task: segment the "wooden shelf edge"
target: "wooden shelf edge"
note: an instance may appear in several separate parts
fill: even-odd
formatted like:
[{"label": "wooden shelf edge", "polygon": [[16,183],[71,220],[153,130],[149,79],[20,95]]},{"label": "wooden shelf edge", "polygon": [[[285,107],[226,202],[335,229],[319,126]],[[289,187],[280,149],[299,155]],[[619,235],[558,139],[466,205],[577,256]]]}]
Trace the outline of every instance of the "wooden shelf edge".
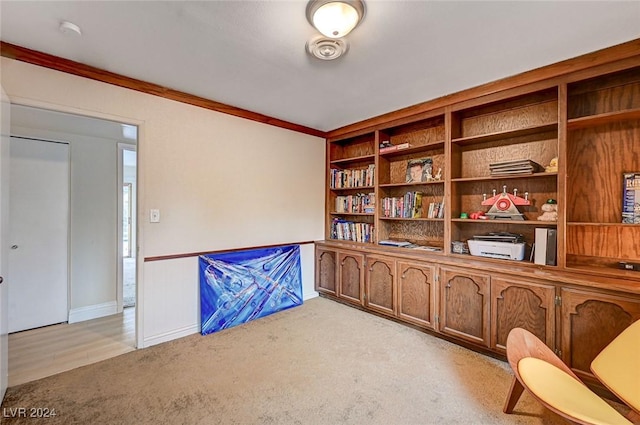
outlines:
[{"label": "wooden shelf edge", "polygon": [[541,125],[537,125],[514,130],[503,131],[480,135],[452,139],[452,143],[463,146],[477,143],[488,142],[503,139],[529,135],[533,134],[546,132],[558,129],[558,122]]},{"label": "wooden shelf edge", "polygon": [[358,187],[348,187],[336,188],[330,187],[329,190],[334,191],[339,191],[358,190],[374,190],[375,188],[375,186],[360,186]]},{"label": "wooden shelf edge", "polygon": [[535,178],[548,177],[557,177],[558,173],[556,172],[539,172],[541,173],[523,174],[512,175],[492,176],[479,177],[457,178],[452,178],[451,181],[455,183],[456,182],[468,182],[491,181],[509,179]]},{"label": "wooden shelf edge", "polygon": [[374,215],[374,213],[358,213],[340,212],[336,212],[334,211],[329,213],[331,215],[341,215],[360,216],[369,216],[373,217]]},{"label": "wooden shelf edge", "polygon": [[444,184],[444,180],[439,180],[437,181],[422,182],[402,183],[390,183],[380,184],[379,187],[382,188],[392,188],[409,187],[414,186],[429,185]]},{"label": "wooden shelf edge", "polygon": [[618,223],[614,223],[592,222],[571,222],[569,221],[566,223],[568,227],[608,227],[635,228],[640,229],[640,224]]},{"label": "wooden shelf edge", "polygon": [[330,161],[330,164],[337,164],[354,162],[375,159],[375,154],[367,154],[369,155],[364,155],[353,157],[339,159],[333,160]]},{"label": "wooden shelf edge", "polygon": [[567,119],[567,130],[574,130],[592,126],[596,126],[606,124],[628,120],[640,119],[640,108],[634,108],[625,110],[599,114],[589,116]]},{"label": "wooden shelf edge", "polygon": [[443,218],[411,218],[389,217],[381,217],[378,219],[388,221],[416,221],[414,222],[423,221],[440,222],[444,222]]},{"label": "wooden shelf edge", "polygon": [[488,219],[486,220],[470,219],[452,218],[451,221],[457,223],[471,223],[475,224],[480,223],[506,224],[524,225],[546,227],[555,227],[559,224],[556,222],[543,221],[533,220],[494,220]]}]

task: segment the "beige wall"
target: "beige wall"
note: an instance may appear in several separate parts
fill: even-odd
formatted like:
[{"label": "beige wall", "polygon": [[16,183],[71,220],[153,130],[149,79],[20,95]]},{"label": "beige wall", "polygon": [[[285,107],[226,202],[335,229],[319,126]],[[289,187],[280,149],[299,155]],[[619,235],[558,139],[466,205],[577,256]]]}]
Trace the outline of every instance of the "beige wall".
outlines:
[{"label": "beige wall", "polygon": [[[140,125],[138,155],[139,160],[138,205],[140,258],[154,256],[321,239],[323,234],[324,190],[324,141],[320,138],[274,127],[15,61],[2,57],[2,84],[12,102]],[[194,315],[198,295],[197,270],[183,267],[184,262],[168,260],[146,263],[139,276],[138,331],[138,345],[143,346],[171,339],[197,331],[199,324]],[[306,298],[313,296],[313,250],[307,247],[302,250],[303,284]],[[161,223],[148,223],[149,208],[161,209]],[[172,278],[145,279],[145,275],[157,276],[160,269]],[[180,294],[179,301],[171,298],[176,293]]]}]

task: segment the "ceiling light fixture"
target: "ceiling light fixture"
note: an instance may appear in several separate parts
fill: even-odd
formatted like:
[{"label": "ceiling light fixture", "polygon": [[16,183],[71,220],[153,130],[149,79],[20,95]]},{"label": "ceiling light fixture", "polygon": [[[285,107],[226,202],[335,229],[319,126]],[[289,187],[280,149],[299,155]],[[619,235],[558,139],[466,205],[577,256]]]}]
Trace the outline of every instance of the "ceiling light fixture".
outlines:
[{"label": "ceiling light fixture", "polygon": [[345,36],[361,22],[364,16],[365,12],[364,2],[360,0],[310,0],[307,6],[306,13],[308,21],[321,33],[325,36],[331,38],[341,38]]}]

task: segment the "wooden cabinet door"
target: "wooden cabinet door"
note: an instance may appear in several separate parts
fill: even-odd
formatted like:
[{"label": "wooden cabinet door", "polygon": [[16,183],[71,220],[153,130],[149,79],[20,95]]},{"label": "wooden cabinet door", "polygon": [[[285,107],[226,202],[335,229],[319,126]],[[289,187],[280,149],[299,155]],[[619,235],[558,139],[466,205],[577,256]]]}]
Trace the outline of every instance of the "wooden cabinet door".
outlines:
[{"label": "wooden cabinet door", "polygon": [[368,308],[390,316],[395,316],[396,308],[396,302],[395,260],[390,259],[383,256],[367,255],[366,262],[366,277],[365,282],[366,286],[365,297],[365,306]]},{"label": "wooden cabinet door", "polygon": [[490,299],[489,295],[490,287],[490,276],[482,273],[449,267],[440,267],[440,291],[439,330],[443,333],[478,344],[489,347],[489,325]]},{"label": "wooden cabinet door", "polygon": [[339,279],[338,292],[339,297],[354,304],[363,305],[364,279],[364,255],[359,253],[345,252],[340,251],[338,254],[338,275]]},{"label": "wooden cabinet door", "polygon": [[492,300],[491,311],[492,315],[491,326],[491,349],[506,355],[506,341],[510,330],[516,327],[524,328],[535,335],[554,351],[555,347],[555,289],[554,285],[531,282],[511,278],[491,276],[491,296]]},{"label": "wooden cabinet door", "polygon": [[319,247],[315,251],[316,257],[316,268],[315,287],[316,291],[336,296],[337,294],[337,271],[336,267],[337,261],[337,254],[335,251]]},{"label": "wooden cabinet door", "polygon": [[597,382],[590,370],[590,364],[603,348],[633,322],[640,319],[640,299],[597,293],[581,290],[563,288],[561,292],[562,314],[562,360],[581,378],[588,382]]},{"label": "wooden cabinet door", "polygon": [[429,265],[405,261],[397,261],[397,268],[398,295],[397,312],[398,317],[403,320],[425,328],[434,328],[435,304],[435,287],[434,283],[435,267]]}]

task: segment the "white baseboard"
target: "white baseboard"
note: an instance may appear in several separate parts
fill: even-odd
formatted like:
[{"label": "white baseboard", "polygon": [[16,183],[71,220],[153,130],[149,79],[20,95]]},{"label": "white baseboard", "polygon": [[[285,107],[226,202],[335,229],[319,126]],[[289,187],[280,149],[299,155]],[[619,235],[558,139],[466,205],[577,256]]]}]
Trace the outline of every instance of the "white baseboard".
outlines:
[{"label": "white baseboard", "polygon": [[111,301],[111,302],[76,308],[70,310],[69,315],[68,323],[75,323],[111,315],[117,313],[117,301]]},{"label": "white baseboard", "polygon": [[197,324],[170,331],[157,335],[149,337],[145,337],[143,340],[143,347],[137,347],[140,348],[145,348],[162,343],[194,334],[200,332],[200,326],[201,325]]}]

